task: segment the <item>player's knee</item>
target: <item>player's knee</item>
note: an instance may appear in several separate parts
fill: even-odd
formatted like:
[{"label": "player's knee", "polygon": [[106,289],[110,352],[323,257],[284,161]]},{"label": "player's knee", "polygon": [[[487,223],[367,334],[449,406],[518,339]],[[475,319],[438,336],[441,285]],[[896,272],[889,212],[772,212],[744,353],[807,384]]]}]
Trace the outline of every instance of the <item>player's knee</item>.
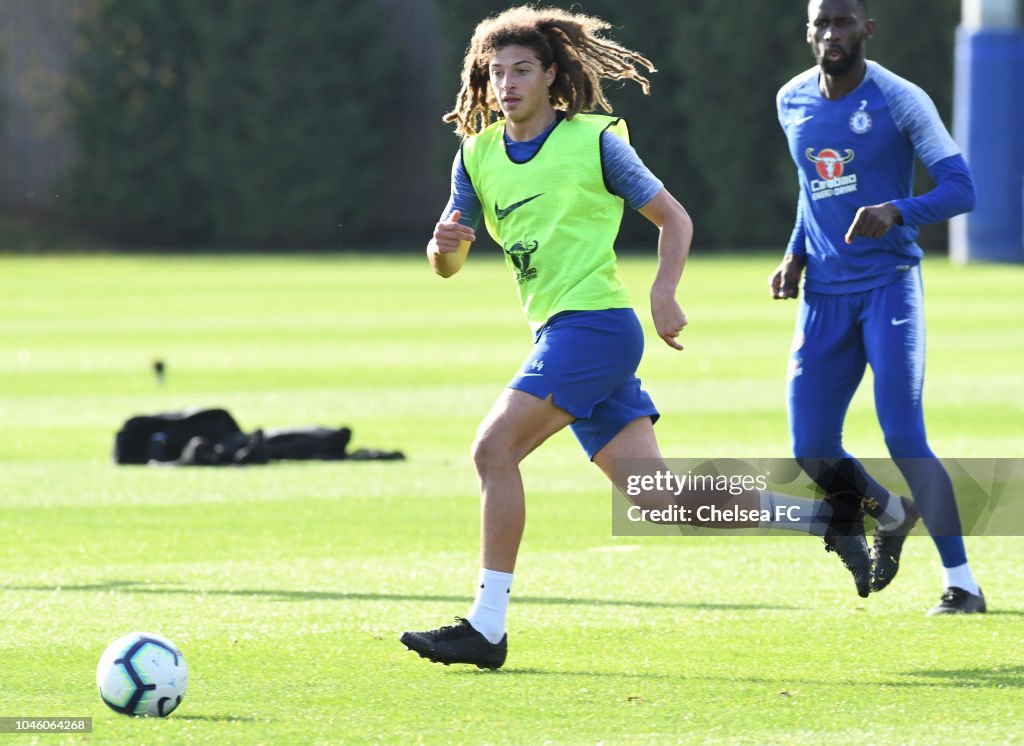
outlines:
[{"label": "player's knee", "polygon": [[511,444],[505,439],[491,432],[478,433],[471,447],[471,455],[478,474],[484,475],[497,469],[507,468],[516,466],[520,460]]},{"label": "player's knee", "polygon": [[911,429],[887,430],[884,435],[886,445],[892,458],[932,458],[933,454],[929,446],[923,429],[915,428]]},{"label": "player's knee", "polygon": [[807,432],[799,434],[795,434],[792,439],[792,449],[794,457],[798,462],[809,459],[835,459],[843,457],[844,452],[840,435],[830,432]]}]

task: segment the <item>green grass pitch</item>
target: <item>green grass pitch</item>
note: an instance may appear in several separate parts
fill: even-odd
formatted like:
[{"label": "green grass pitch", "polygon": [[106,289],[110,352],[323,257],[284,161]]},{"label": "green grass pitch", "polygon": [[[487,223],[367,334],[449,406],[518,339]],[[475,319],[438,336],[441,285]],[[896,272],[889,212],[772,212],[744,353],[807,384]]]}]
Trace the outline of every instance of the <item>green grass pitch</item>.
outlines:
[{"label": "green grass pitch", "polygon": [[[427,664],[397,643],[401,631],[435,626],[467,611],[477,568],[478,504],[468,449],[478,422],[527,352],[531,340],[504,266],[478,255],[451,281],[433,277],[418,251],[415,257],[1,257],[0,274],[0,716],[92,716],[94,743],[762,743],[1020,743],[1024,668],[1024,575],[1021,538],[969,537],[968,552],[993,610],[985,617],[925,619],[941,588],[937,555],[927,537],[910,538],[900,576],[885,592],[861,601],[839,562],[811,538],[697,537],[614,538],[610,534],[610,489],[565,432],[525,461],[529,516],[510,609],[510,660],[497,673]],[[777,256],[701,256],[692,255],[679,296],[690,321],[678,354],[655,338],[644,303],[654,260],[628,257],[621,266],[649,334],[641,375],[664,415],[657,428],[666,456],[786,456],[784,378],[795,305],[769,299],[766,282]],[[925,260],[929,356],[925,400],[932,446],[941,456],[1023,456],[1024,268],[998,266],[952,267],[938,257]],[[404,449],[404,463],[312,463],[218,470],[114,467],[109,460],[114,431],[129,415],[200,406],[226,406],[245,429],[306,424],[353,427],[353,446]],[[190,669],[190,687],[181,707],[167,720],[130,719],[107,710],[94,689],[95,666],[106,643],[133,629],[160,632],[181,646]],[[866,380],[851,409],[845,441],[858,456],[885,456]],[[155,357],[167,361],[167,383],[158,387],[150,370]]]}]

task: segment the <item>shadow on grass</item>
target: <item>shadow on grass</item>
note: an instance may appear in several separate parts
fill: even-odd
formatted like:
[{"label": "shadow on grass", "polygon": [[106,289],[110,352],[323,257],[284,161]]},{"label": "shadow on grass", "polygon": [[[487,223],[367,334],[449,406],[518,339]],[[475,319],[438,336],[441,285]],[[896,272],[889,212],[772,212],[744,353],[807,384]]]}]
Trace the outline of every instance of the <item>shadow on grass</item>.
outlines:
[{"label": "shadow on grass", "polygon": [[[312,591],[298,591],[274,589],[204,589],[177,587],[172,584],[153,584],[135,581],[108,581],[102,583],[50,586],[0,586],[1,590],[51,592],[117,592],[165,595],[181,594],[185,595],[257,597],[280,601],[369,601],[467,603],[469,596],[384,593]],[[713,611],[783,611],[800,610],[800,606],[769,604],[647,601],[643,600],[571,598],[556,597],[516,596],[516,604],[562,605],[577,606],[657,608],[674,608]]]},{"label": "shadow on grass", "polygon": [[192,721],[215,722],[261,722],[265,719],[260,719],[252,717],[237,716],[225,715],[221,716],[209,715],[181,715],[168,718],[168,720],[185,722]]},{"label": "shadow on grass", "polygon": [[[533,667],[516,667],[514,665],[493,671],[484,671],[468,667],[451,668],[452,674],[477,675],[564,677],[591,679],[613,678],[617,679],[672,680],[684,685],[689,681],[762,684],[768,687],[783,687],[784,692],[799,686],[819,687],[825,690],[841,687],[867,687],[873,689],[881,687],[906,688],[981,688],[1014,689],[1024,687],[1024,666],[1009,666],[986,669],[979,668],[965,669],[907,671],[897,674],[898,678],[882,681],[870,679],[837,680],[833,678],[814,679],[786,677],[783,673],[777,678],[753,677],[738,675],[689,675],[683,672],[669,674],[629,671],[592,671],[545,669]],[[934,679],[930,681],[908,680],[903,677]]]},{"label": "shadow on grass", "polygon": [[986,612],[985,616],[1013,616],[1024,617],[1024,610],[1016,609],[999,609],[993,610],[991,609]]},{"label": "shadow on grass", "polygon": [[980,668],[956,669],[931,669],[905,672],[905,675],[935,679],[945,685],[954,685],[960,687],[1017,688],[1024,688],[1024,666],[997,666],[990,669]]},{"label": "shadow on grass", "polygon": [[451,669],[455,673],[482,675],[530,676],[598,678],[612,678],[626,680],[636,679],[651,680],[670,680],[682,682],[687,678],[678,674],[620,671],[579,671],[510,666],[492,671],[466,668]]}]

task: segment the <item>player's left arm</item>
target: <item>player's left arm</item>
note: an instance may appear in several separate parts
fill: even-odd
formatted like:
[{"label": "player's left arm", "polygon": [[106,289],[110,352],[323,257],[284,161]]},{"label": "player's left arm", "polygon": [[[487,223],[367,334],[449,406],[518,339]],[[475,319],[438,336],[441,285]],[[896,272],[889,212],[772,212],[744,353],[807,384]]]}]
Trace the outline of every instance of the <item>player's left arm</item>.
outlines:
[{"label": "player's left arm", "polygon": [[880,238],[894,225],[919,225],[944,221],[954,216],[974,209],[976,199],[974,182],[958,147],[947,131],[931,99],[919,87],[911,86],[892,94],[890,105],[894,120],[910,140],[918,157],[922,160],[937,185],[924,194],[860,208],[846,234],[846,242],[851,243],[856,236]]},{"label": "player's left arm", "polygon": [[685,209],[664,187],[638,211],[660,229],[658,248],[658,266],[650,294],[651,311],[657,334],[671,347],[678,350],[684,349],[677,339],[687,323],[686,317],[676,298],[676,292],[689,251],[693,233],[693,223]]},{"label": "player's left arm", "polygon": [[657,334],[671,347],[678,350],[684,349],[677,339],[688,321],[676,298],[676,293],[691,243],[693,232],[692,221],[684,208],[649,170],[629,143],[616,134],[606,131],[601,136],[602,165],[607,188],[643,215],[660,229],[658,248],[658,266],[650,294],[651,311]]},{"label": "player's left arm", "polygon": [[957,153],[927,166],[928,172],[936,183],[935,187],[926,193],[911,198],[895,200],[891,203],[900,210],[903,225],[920,225],[941,222],[962,213],[969,212],[974,209],[976,201],[975,184],[963,156]]},{"label": "player's left arm", "polygon": [[936,184],[934,188],[918,196],[860,208],[845,236],[846,243],[851,243],[856,236],[880,238],[895,224],[904,225],[920,225],[944,221],[954,216],[974,209],[976,199],[974,183],[966,163],[961,155],[957,154],[943,159],[927,167],[929,172]]}]

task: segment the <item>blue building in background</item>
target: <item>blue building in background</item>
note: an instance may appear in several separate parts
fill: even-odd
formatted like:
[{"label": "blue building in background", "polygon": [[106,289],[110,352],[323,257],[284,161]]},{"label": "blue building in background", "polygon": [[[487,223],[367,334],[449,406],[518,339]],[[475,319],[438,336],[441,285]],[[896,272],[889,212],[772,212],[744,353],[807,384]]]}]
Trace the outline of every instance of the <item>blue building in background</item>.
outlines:
[{"label": "blue building in background", "polygon": [[953,130],[973,173],[977,188],[977,207],[972,213],[953,219],[950,230],[950,256],[959,263],[973,260],[1024,263],[1024,33],[1020,0],[963,0],[963,20],[956,37]]}]

